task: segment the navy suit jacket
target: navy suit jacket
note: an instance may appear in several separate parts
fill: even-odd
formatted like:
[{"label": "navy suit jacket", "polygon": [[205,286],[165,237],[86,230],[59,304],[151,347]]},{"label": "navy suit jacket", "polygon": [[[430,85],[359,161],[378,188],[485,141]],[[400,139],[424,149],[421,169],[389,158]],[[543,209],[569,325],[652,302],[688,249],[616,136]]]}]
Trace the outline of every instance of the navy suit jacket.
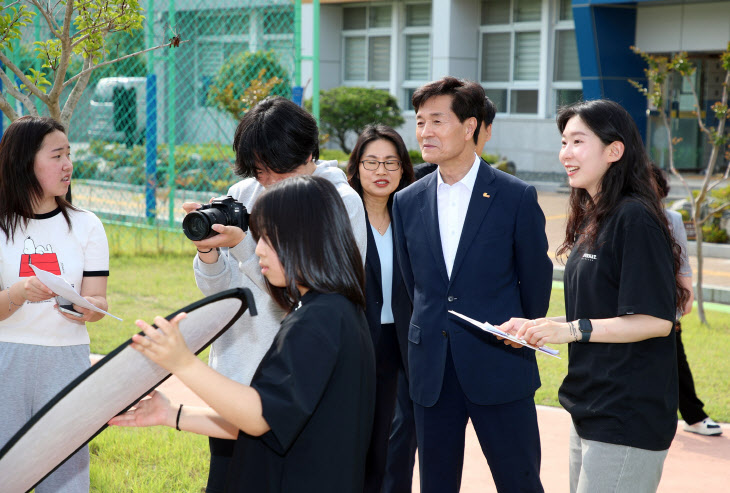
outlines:
[{"label": "navy suit jacket", "polygon": [[[381,314],[383,299],[380,257],[366,213],[367,249],[365,266],[366,280],[365,290],[366,300],[366,316],[373,342],[373,346],[377,348],[378,341],[381,331]],[[395,258],[395,244],[393,251],[394,256],[393,263],[392,296],[391,303],[398,342],[403,366],[406,372],[408,371],[407,362],[407,336],[409,323],[411,315],[411,301],[407,293],[398,264]]]},{"label": "navy suit jacket", "polygon": [[428,407],[437,403],[442,384],[448,343],[462,389],[469,400],[478,405],[502,404],[531,396],[541,384],[533,350],[525,348],[512,348],[490,334],[478,334],[479,330],[447,312],[453,310],[475,319],[497,325],[513,317],[537,318],[546,315],[552,286],[552,263],[547,254],[548,245],[545,230],[545,217],[538,203],[535,188],[510,175],[494,169],[481,159],[450,278],[447,273],[439,232],[437,198],[437,173],[432,173],[396,194],[393,205],[393,220],[398,259],[407,291],[413,303],[413,311],[408,334],[408,355],[411,398],[420,405]]}]

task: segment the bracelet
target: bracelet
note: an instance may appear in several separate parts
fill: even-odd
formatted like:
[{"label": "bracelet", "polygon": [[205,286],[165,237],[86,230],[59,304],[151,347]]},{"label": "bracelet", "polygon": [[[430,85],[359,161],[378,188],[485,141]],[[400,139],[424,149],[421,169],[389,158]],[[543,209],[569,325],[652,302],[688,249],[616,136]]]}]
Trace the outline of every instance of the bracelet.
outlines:
[{"label": "bracelet", "polygon": [[209,253],[213,251],[213,248],[210,248],[210,249],[206,251],[202,251],[196,248],[198,252],[198,253],[202,253],[204,254]]},{"label": "bracelet", "polygon": [[180,426],[179,428],[179,423],[181,415],[182,407],[183,409],[183,404],[180,404],[177,415],[175,427],[177,431],[181,431]]},{"label": "bracelet", "polygon": [[571,336],[574,340],[574,342],[577,342],[578,340],[578,334],[577,332],[573,321],[568,321]]},{"label": "bracelet", "polygon": [[9,287],[7,292],[9,303],[8,310],[9,312],[12,311],[12,306],[14,306],[18,308],[22,307],[24,303],[24,301],[20,304],[15,304],[12,300],[10,292],[10,291]]}]

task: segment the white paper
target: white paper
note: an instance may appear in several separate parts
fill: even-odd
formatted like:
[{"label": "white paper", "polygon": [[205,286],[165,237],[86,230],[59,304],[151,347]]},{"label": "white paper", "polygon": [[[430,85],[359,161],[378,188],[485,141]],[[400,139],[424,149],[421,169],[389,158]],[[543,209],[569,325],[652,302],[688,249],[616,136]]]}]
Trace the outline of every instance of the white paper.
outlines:
[{"label": "white paper", "polygon": [[487,332],[492,334],[509,340],[515,342],[539,352],[543,353],[556,358],[561,359],[558,355],[559,351],[545,346],[539,347],[529,344],[523,339],[519,339],[485,322],[483,323],[449,309],[449,312],[465,320]]},{"label": "white paper", "polygon": [[40,281],[56,294],[65,298],[74,304],[112,317],[118,320],[122,321],[122,319],[107,312],[97,307],[88,301],[75,291],[73,287],[64,279],[60,276],[54,274],[43,270],[31,264],[31,267]]}]

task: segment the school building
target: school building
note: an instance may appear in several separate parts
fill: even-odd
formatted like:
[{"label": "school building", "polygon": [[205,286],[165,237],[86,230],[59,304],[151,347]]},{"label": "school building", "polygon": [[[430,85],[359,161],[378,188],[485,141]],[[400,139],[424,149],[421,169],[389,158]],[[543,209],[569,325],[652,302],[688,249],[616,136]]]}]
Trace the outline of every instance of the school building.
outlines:
[{"label": "school building", "polygon": [[[629,79],[645,83],[643,61],[629,49],[633,45],[648,53],[667,54],[686,51],[699,68],[690,83],[677,80],[669,103],[676,117],[675,132],[682,140],[676,154],[678,168],[701,169],[706,157],[704,137],[700,134],[692,111],[692,85],[699,97],[703,112],[720,97],[723,72],[716,55],[726,49],[730,38],[730,1],[724,0],[438,0],[362,1],[320,0],[320,89],[345,85],[375,87],[388,90],[397,97],[407,121],[400,130],[409,148],[416,148],[415,116],[409,101],[414,89],[427,82],[448,75],[478,80],[499,109],[487,151],[504,155],[517,164],[518,173],[563,174],[557,157],[561,141],[554,121],[558,106],[581,99],[608,98],[622,103],[636,120],[655,159],[661,164],[667,147],[654,112],[647,105],[646,99],[629,83]],[[304,50],[311,49],[312,3],[303,4],[302,37]],[[311,65],[304,64],[302,80],[311,77]]]}]

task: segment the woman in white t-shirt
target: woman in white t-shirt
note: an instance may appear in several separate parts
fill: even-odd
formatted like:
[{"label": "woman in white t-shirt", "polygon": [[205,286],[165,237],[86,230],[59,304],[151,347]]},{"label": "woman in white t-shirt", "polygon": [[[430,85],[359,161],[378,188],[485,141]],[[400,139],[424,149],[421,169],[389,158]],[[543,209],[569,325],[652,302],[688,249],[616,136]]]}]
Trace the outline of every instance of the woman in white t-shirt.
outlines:
[{"label": "woman in white t-shirt", "polygon": [[[85,323],[99,320],[104,315],[75,305],[67,312],[61,312],[55,294],[36,277],[31,266],[60,275],[88,301],[103,310],[107,310],[106,291],[109,268],[108,245],[102,224],[93,213],[72,206],[65,198],[69,187],[73,169],[70,157],[70,146],[63,126],[51,118],[21,117],[8,127],[0,142],[0,372],[3,380],[3,397],[0,401],[0,448],[10,441],[17,431],[55,395],[89,366],[89,339]],[[89,488],[89,450],[84,447],[35,487],[35,492],[87,492]]]}]

